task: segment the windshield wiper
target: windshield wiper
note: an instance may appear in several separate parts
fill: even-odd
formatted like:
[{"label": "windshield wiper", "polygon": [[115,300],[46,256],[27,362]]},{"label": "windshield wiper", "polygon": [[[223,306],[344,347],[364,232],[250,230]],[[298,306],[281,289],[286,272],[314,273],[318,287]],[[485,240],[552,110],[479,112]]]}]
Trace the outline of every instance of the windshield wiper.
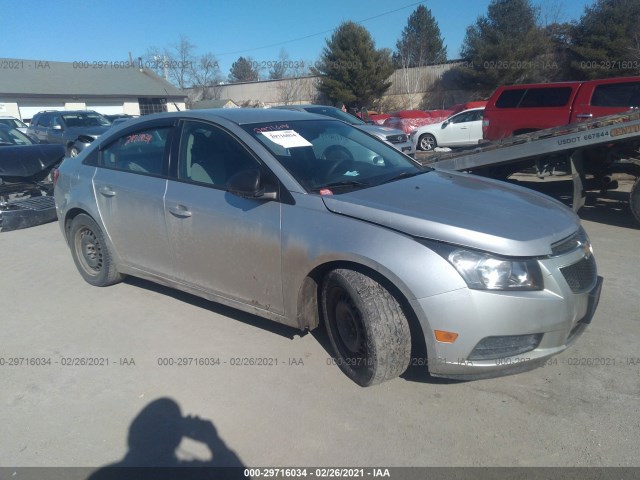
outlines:
[{"label": "windshield wiper", "polygon": [[338,181],[329,183],[319,186],[311,188],[314,190],[320,190],[325,188],[346,187],[354,187],[365,188],[371,186],[371,184],[355,180],[349,180],[345,181]]},{"label": "windshield wiper", "polygon": [[413,177],[421,174],[426,173],[433,170],[418,170],[420,171],[408,172],[403,172],[386,180],[383,182],[380,184],[384,184],[392,182],[398,180]]}]

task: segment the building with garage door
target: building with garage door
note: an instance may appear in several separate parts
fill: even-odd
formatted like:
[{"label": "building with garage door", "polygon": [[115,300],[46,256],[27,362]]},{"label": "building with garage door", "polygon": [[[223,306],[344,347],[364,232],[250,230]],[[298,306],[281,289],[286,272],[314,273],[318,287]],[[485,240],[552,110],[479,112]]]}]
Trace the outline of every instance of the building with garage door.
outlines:
[{"label": "building with garage door", "polygon": [[47,110],[94,110],[103,114],[119,114],[142,115],[165,111],[185,110],[186,95],[168,82],[140,64],[127,61],[117,62],[53,62],[34,60],[0,59],[0,115],[10,115],[28,122],[36,112]]}]

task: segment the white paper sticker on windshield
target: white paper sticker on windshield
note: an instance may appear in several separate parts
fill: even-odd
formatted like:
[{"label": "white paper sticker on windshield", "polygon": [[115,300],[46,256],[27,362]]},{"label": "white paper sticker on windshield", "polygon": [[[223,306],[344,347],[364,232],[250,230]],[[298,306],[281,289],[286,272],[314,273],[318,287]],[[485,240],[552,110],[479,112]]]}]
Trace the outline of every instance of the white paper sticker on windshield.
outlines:
[{"label": "white paper sticker on windshield", "polygon": [[275,143],[285,148],[306,147],[312,146],[312,144],[305,139],[294,130],[282,130],[278,131],[265,131],[261,133]]}]

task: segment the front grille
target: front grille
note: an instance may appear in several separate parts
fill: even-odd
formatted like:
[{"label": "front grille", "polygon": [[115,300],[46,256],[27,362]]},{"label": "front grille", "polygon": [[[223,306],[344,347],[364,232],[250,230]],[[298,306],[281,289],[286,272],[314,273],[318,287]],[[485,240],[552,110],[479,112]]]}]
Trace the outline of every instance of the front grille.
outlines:
[{"label": "front grille", "polygon": [[392,143],[403,143],[408,141],[408,136],[404,134],[400,135],[390,135],[386,137],[389,142]]},{"label": "front grille", "polygon": [[572,291],[575,293],[580,293],[588,290],[594,286],[597,279],[597,271],[594,257],[590,254],[589,256],[572,265],[566,267],[560,268],[560,270]]}]

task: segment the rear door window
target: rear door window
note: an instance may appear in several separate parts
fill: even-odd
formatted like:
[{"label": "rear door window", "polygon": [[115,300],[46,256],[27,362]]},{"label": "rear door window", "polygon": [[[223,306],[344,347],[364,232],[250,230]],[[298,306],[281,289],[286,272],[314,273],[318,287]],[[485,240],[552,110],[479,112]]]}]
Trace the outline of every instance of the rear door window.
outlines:
[{"label": "rear door window", "polygon": [[149,175],[161,175],[165,174],[164,163],[165,154],[171,127],[158,127],[126,134],[112,143],[101,152],[101,166],[114,169]]}]

